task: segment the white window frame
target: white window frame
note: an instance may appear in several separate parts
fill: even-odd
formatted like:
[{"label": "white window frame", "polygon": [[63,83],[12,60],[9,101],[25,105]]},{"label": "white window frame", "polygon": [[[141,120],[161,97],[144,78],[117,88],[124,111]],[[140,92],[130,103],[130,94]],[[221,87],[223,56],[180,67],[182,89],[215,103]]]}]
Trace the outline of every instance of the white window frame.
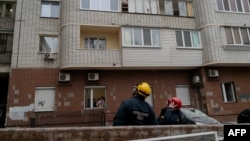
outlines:
[{"label": "white window frame", "polygon": [[[221,83],[221,88],[223,97],[223,101],[226,103],[232,102],[236,102],[235,89],[234,83],[232,81],[230,82],[225,82]],[[228,96],[227,96],[229,93],[232,98],[232,100],[230,101],[228,100]],[[229,85],[230,88],[226,90],[225,84],[229,84],[230,86]],[[227,93],[229,89],[229,91],[231,92]]]},{"label": "white window frame", "polygon": [[58,53],[58,37],[54,36],[50,36],[40,35],[40,42],[39,49],[39,53]]},{"label": "white window frame", "polygon": [[[107,106],[106,90],[106,86],[85,86],[84,91],[84,108],[87,109],[95,109],[100,108],[102,107],[97,107],[96,103],[98,99],[98,98],[103,97],[104,97],[105,101],[105,107],[102,108],[108,107]],[[94,93],[94,89],[104,89],[104,93]],[[92,100],[95,99],[95,102]],[[88,92],[89,89],[89,94]]]},{"label": "white window frame", "polygon": [[54,111],[55,109],[55,92],[56,92],[54,87],[37,87],[35,91],[35,97],[34,101],[35,99],[34,110],[35,112],[39,112]]},{"label": "white window frame", "polygon": [[[53,2],[45,1],[47,2],[43,1],[41,3],[41,14],[40,12],[41,17],[52,18],[59,18],[60,14],[60,7],[58,2]],[[55,11],[52,9],[55,9],[55,5],[58,9],[56,9],[57,11],[56,15],[54,17],[52,12]],[[49,7],[44,7],[46,5]]]},{"label": "white window frame", "polygon": [[[176,44],[178,48],[203,48],[201,46],[200,33],[198,31],[192,30],[175,30]],[[191,47],[185,45],[185,41],[184,32],[188,32],[187,31],[189,32],[190,36]],[[180,31],[181,33],[181,38],[183,46],[178,46],[177,38],[178,40],[178,38],[176,34],[177,31]],[[194,32],[197,33],[198,41],[199,43],[197,47],[194,46],[193,39],[194,37],[192,33]]]},{"label": "white window frame", "polygon": [[[87,49],[106,49],[106,39],[103,37],[88,37],[84,38],[84,40],[85,44],[84,42],[84,48]],[[94,44],[97,44],[95,46],[91,47],[90,44],[90,40],[95,38],[96,39]],[[100,43],[101,45],[101,40],[104,40],[105,41],[103,47],[101,47]],[[87,44],[86,42],[87,39]]]},{"label": "white window frame", "polygon": [[[92,10],[105,11],[109,11],[118,12],[120,9],[120,0],[116,0],[117,2],[117,9],[112,10],[111,8],[112,2],[112,0],[94,0],[96,1],[92,0],[80,0],[80,9]],[[85,9],[83,6],[83,1],[88,1],[88,5],[89,4]],[[94,7],[94,3],[95,1],[98,5],[98,8],[94,8],[93,5]],[[104,7],[101,6],[106,5],[108,6],[106,7],[105,8],[107,9],[103,9]]]},{"label": "white window frame", "polygon": [[189,89],[189,85],[176,85],[176,96],[182,100],[182,104],[183,106],[187,106],[191,105],[190,94]]},{"label": "white window frame", "polygon": [[[236,9],[236,11],[232,11],[231,7],[231,3],[230,0],[227,0],[229,4],[229,11],[225,10],[225,5],[223,0],[215,0],[216,2],[218,12],[219,11],[231,12],[242,13],[250,13],[250,0],[247,0],[248,6],[248,8],[249,12],[246,12],[244,5],[243,0],[240,0],[241,8],[242,6],[242,11],[239,11],[237,2],[236,1],[236,0],[235,1]],[[218,5],[218,1],[221,1],[222,2],[223,10],[219,10]]]},{"label": "white window frame", "polygon": [[[225,31],[226,41],[227,45],[238,45],[249,46],[250,44],[244,44],[243,37],[241,30],[241,27],[226,27],[232,29],[230,31],[232,32],[230,32],[233,39],[233,44],[228,44],[227,40],[229,39],[227,39],[226,28],[224,29]],[[238,28],[238,31],[240,35],[240,41],[241,43],[240,44],[236,44],[234,31],[233,28]],[[246,28],[247,30],[247,34],[249,42],[250,42],[250,28]]]},{"label": "white window frame", "polygon": [[[160,31],[158,29],[148,28],[137,28],[126,27],[122,28],[122,38],[123,46],[130,47],[160,47]],[[151,45],[145,45],[144,38],[144,29],[149,30],[150,30],[150,39]],[[135,42],[135,32],[136,30],[140,30],[140,34],[141,40],[140,38],[141,44],[142,45],[137,45]],[[128,38],[131,44],[126,43],[125,40],[126,42],[125,38]],[[129,38],[127,34],[125,36],[125,33],[130,33],[129,34],[130,37]],[[154,32],[157,35],[153,35]],[[138,37],[137,35],[136,37]]]}]

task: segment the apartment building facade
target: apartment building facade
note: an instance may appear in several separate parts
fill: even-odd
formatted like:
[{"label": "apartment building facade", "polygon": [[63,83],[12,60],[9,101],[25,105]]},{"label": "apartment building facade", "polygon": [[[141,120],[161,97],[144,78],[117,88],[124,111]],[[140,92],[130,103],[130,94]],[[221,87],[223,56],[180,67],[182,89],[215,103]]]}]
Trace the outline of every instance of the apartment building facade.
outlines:
[{"label": "apartment building facade", "polygon": [[[159,115],[161,108],[165,106],[165,99],[176,95],[182,99],[184,107],[193,107],[201,110],[222,122],[235,121],[238,113],[250,105],[250,18],[250,0],[36,0],[27,0],[9,1],[5,0],[0,3],[14,2],[16,11],[12,24],[5,24],[11,27],[10,33],[13,37],[10,45],[5,42],[1,45],[1,53],[3,46],[11,46],[11,64],[1,63],[1,73],[0,77],[1,83],[1,103],[4,107],[2,124],[6,127],[13,126],[29,126],[32,120],[36,126],[63,125],[79,125],[83,126],[108,125],[112,124],[113,117],[123,99],[131,97],[136,84],[143,81],[148,82],[152,88],[152,95],[145,100],[152,105],[157,115]],[[105,100],[105,107],[97,107],[96,102],[102,96]],[[5,37],[5,31],[9,27],[1,26],[0,37]]]}]

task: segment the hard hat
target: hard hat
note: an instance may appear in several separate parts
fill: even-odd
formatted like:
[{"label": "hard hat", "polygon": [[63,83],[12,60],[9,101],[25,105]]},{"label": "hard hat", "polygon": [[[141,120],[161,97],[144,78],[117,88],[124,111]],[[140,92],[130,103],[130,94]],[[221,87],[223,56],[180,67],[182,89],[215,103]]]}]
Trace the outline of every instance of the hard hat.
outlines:
[{"label": "hard hat", "polygon": [[151,93],[151,89],[150,85],[146,82],[141,82],[143,83],[139,83],[136,87],[137,92],[138,94],[143,96],[144,97],[148,97]]},{"label": "hard hat", "polygon": [[171,102],[172,102],[178,106],[176,108],[180,109],[182,107],[182,103],[181,99],[180,99],[177,97],[173,97],[171,98]]}]

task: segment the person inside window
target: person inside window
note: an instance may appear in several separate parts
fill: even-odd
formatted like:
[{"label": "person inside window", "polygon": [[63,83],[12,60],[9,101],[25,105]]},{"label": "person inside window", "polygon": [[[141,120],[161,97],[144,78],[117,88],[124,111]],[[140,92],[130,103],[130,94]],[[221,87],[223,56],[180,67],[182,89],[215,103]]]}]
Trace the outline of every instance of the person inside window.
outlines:
[{"label": "person inside window", "polygon": [[105,107],[105,104],[104,97],[100,97],[96,103],[97,108],[98,107],[103,107],[101,108]]},{"label": "person inside window", "polygon": [[113,126],[119,126],[138,125],[156,125],[158,124],[156,116],[154,111],[150,104],[148,104],[145,100],[151,93],[151,88],[149,84],[145,82],[142,82],[137,85],[135,90],[132,95],[134,96],[130,98],[123,101],[118,109],[117,113],[116,114],[113,119]]}]

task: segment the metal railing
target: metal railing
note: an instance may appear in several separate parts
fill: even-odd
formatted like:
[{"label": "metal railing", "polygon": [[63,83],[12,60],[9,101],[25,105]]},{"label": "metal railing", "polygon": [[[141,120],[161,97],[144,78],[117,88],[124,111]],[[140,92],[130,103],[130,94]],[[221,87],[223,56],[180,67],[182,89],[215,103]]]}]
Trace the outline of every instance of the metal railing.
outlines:
[{"label": "metal railing", "polygon": [[170,136],[161,137],[151,138],[144,139],[130,140],[128,141],[223,141],[224,139],[224,137],[220,137],[218,136],[216,131],[213,131],[209,132],[204,132],[198,133],[186,134]]}]

